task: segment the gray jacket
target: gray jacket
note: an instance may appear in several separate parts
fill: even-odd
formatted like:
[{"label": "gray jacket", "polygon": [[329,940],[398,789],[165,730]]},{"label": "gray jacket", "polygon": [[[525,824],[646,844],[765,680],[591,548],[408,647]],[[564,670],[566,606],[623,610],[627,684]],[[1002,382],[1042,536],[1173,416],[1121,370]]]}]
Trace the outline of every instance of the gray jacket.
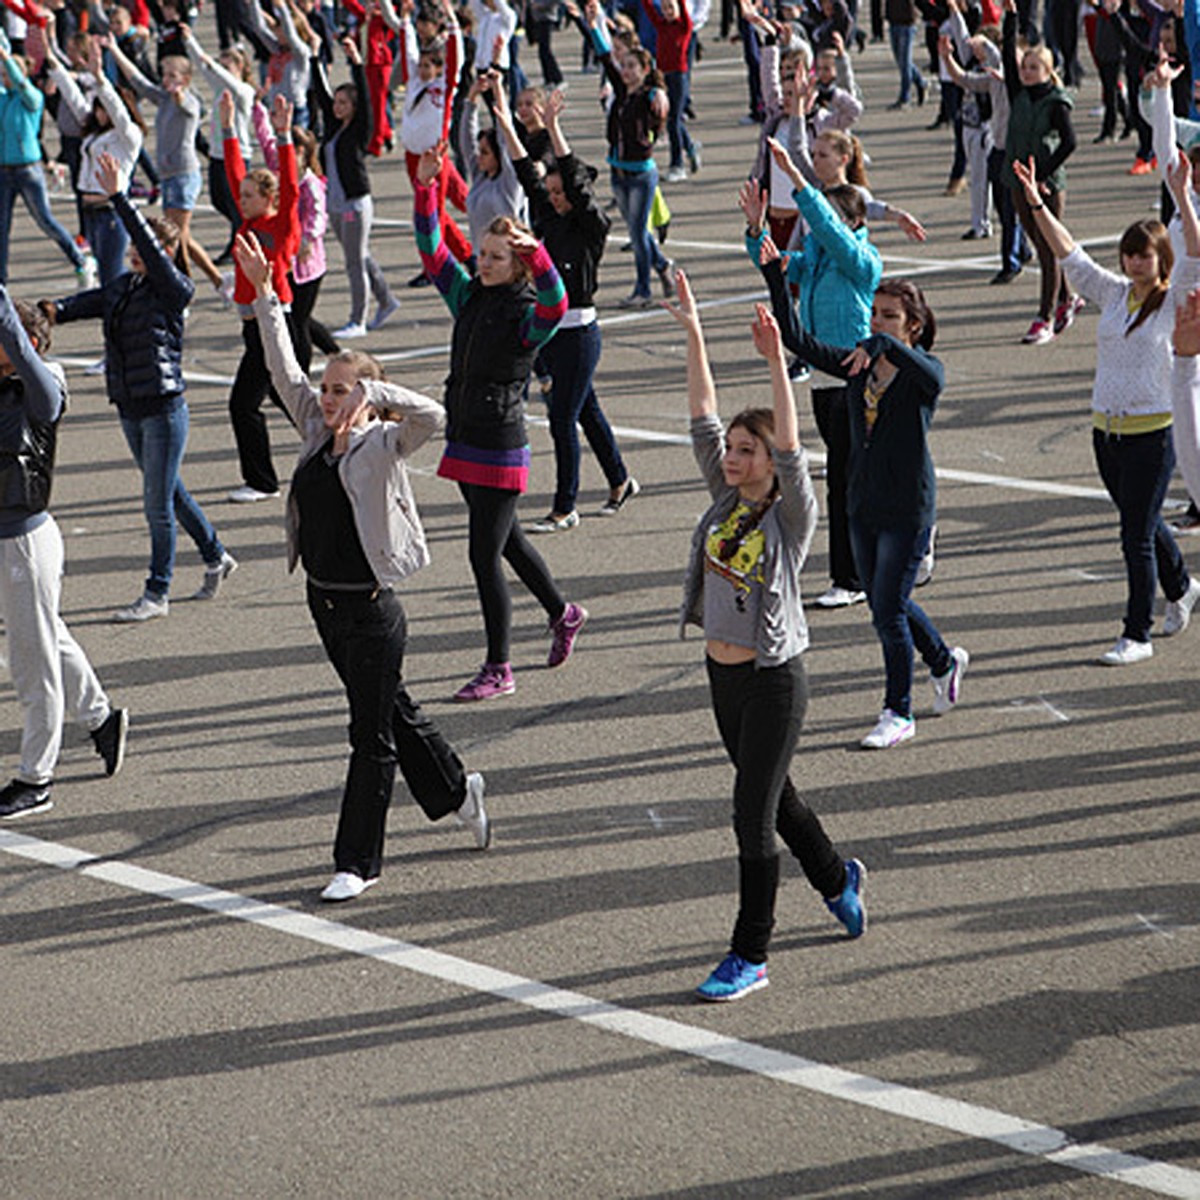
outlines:
[{"label": "gray jacket", "polygon": [[[404,460],[444,426],[444,409],[438,401],[392,383],[362,380],[368,403],[398,420],[374,420],[352,433],[350,445],[339,464],[339,475],[349,499],[364,554],[379,584],[392,587],[428,563],[430,557]],[[272,383],[304,439],[297,468],[317,452],[330,436],[321,412],[318,391],[297,364],[278,298],[273,294],[256,298],[254,305]],[[289,572],[294,570],[299,558],[299,512],[295,499],[289,496],[286,517]]]},{"label": "gray jacket", "polygon": [[[774,463],[779,486],[779,498],[764,516],[761,525],[764,537],[762,621],[757,636],[755,667],[780,666],[806,649],[810,641],[801,599],[800,576],[817,524],[817,501],[808,468],[807,452],[802,448],[793,452],[775,451]],[[691,422],[692,448],[713,501],[693,533],[680,619],[680,636],[684,637],[688,623],[703,627],[703,588],[705,540],[712,525],[724,520],[738,503],[738,491],[725,483],[721,465],[724,448],[724,428],[716,416],[697,418]]]}]

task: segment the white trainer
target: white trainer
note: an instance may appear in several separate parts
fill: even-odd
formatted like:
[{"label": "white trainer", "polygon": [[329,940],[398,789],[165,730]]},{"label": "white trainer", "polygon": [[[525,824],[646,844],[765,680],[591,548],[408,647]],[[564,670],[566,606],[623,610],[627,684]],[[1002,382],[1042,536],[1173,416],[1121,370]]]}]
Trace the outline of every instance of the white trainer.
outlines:
[{"label": "white trainer", "polygon": [[1135,641],[1122,636],[1116,642],[1112,648],[1100,657],[1098,661],[1102,664],[1112,666],[1130,665],[1151,658],[1153,654],[1153,648],[1152,643]]},{"label": "white trainer", "polygon": [[215,598],[224,580],[238,568],[238,561],[225,550],[219,563],[212,565],[206,565],[202,586],[192,595],[191,600],[210,600]]},{"label": "white trainer", "polygon": [[230,491],[227,498],[230,502],[242,504],[253,503],[275,498],[280,495],[278,490],[271,492],[264,492],[244,484]]},{"label": "white trainer", "polygon": [[960,699],[962,677],[969,664],[969,653],[964,649],[956,647],[951,649],[952,664],[948,671],[941,676],[930,675],[934,693],[933,713],[940,716],[949,711]]},{"label": "white trainer", "polygon": [[320,893],[320,898],[327,902],[342,902],[356,898],[378,881],[378,877],[365,879],[353,872],[338,871],[330,882]]},{"label": "white trainer", "polygon": [[861,747],[867,749],[885,749],[894,747],[912,738],[915,734],[915,720],[910,716],[906,717],[896,713],[890,709],[884,708],[875,727],[860,743]]},{"label": "white trainer", "polygon": [[814,603],[817,607],[829,609],[851,606],[864,602],[866,598],[866,592],[851,590],[837,586],[831,586],[825,593],[815,599]]},{"label": "white trainer", "polygon": [[367,328],[360,322],[348,322],[332,332],[332,337],[338,341],[363,338],[367,336]]},{"label": "white trainer", "polygon": [[1192,610],[1200,598],[1200,580],[1192,578],[1184,595],[1177,600],[1167,603],[1161,631],[1163,636],[1172,636],[1182,632],[1188,627]]},{"label": "white trainer", "polygon": [[169,605],[167,597],[157,597],[145,592],[132,604],[114,613],[112,619],[116,623],[134,623],[143,622],[153,618],[168,615]]},{"label": "white trainer", "polygon": [[455,814],[459,822],[471,832],[479,850],[487,850],[491,842],[491,823],[485,809],[483,801],[485,782],[483,775],[474,771],[466,776],[466,793],[464,801]]}]

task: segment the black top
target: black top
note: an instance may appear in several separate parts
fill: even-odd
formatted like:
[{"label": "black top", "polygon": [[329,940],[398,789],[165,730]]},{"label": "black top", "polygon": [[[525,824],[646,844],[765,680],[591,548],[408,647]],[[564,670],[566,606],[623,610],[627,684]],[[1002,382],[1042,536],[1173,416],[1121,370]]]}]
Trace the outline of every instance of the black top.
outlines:
[{"label": "black top", "polygon": [[307,574],[314,583],[357,589],[375,588],[377,582],[364,553],[353,515],[352,508],[339,474],[339,458],[332,454],[333,440],[332,435],[322,448],[308,458],[296,471],[293,477],[291,493],[299,509],[299,543],[300,557]]}]

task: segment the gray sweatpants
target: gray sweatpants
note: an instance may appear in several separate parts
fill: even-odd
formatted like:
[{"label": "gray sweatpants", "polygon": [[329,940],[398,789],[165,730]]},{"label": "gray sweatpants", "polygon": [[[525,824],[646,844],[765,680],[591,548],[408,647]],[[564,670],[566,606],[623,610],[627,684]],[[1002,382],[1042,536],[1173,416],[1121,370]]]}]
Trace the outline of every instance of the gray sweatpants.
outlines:
[{"label": "gray sweatpants", "polygon": [[332,213],[329,218],[344,255],[351,296],[350,323],[365,324],[368,286],[378,305],[386,304],[391,300],[392,294],[381,270],[370,254],[369,239],[373,216],[373,201],[369,194],[360,199],[359,209]]},{"label": "gray sweatpants", "polygon": [[110,713],[110,703],[86,655],[70,633],[59,612],[64,555],[61,534],[52,516],[30,533],[11,538],[0,538],[0,612],[6,628],[11,677],[24,715],[20,768],[16,778],[36,786],[50,782],[58,759],[65,715],[89,731],[98,728]]}]

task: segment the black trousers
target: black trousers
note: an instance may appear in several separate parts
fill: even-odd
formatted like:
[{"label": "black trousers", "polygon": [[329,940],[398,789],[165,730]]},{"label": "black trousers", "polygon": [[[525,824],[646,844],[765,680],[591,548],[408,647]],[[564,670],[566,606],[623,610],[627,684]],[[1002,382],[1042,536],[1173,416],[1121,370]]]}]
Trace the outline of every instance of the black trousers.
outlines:
[{"label": "black trousers", "polygon": [[393,592],[336,592],[308,584],[308,604],[328,657],[345,688],[350,708],[349,734],[351,755],[334,846],[335,870],[353,872],[368,880],[381,874],[387,812],[391,801],[397,763],[415,801],[430,820],[438,820],[459,808],[465,798],[466,778],[461,759],[403,686],[402,669],[406,637],[406,620],[402,605]]},{"label": "black trousers", "polygon": [[[243,480],[249,486],[261,492],[273,493],[279,490],[279,482],[271,457],[269,436],[266,419],[261,410],[263,402],[269,395],[273,403],[286,415],[286,410],[270,382],[257,319],[242,320],[244,352],[236,373],[229,401],[229,413],[237,447]],[[290,312],[286,317],[287,327],[295,348],[295,335]]]},{"label": "black trousers", "polygon": [[753,662],[728,667],[706,659],[713,708],[720,735],[735,769],[733,820],[739,856],[740,904],[731,942],[731,950],[751,962],[765,962],[774,916],[779,867],[776,833],[796,858],[810,884],[827,899],[839,895],[845,884],[845,866],[816,815],[799,797],[788,773],[807,707],[808,689],[806,673],[801,656],[777,667],[756,668]]},{"label": "black trousers", "polygon": [[296,358],[302,370],[308,375],[311,364],[314,346],[327,355],[338,353],[340,347],[326,326],[312,315],[324,276],[297,284],[293,276],[289,276],[293,294],[291,314]]},{"label": "black trousers", "polygon": [[848,464],[850,449],[849,412],[845,386],[830,388],[812,388],[812,403],[817,427],[827,451],[826,474],[826,491],[829,533],[830,578],[833,585],[851,591],[862,591],[850,543],[847,500]]}]

